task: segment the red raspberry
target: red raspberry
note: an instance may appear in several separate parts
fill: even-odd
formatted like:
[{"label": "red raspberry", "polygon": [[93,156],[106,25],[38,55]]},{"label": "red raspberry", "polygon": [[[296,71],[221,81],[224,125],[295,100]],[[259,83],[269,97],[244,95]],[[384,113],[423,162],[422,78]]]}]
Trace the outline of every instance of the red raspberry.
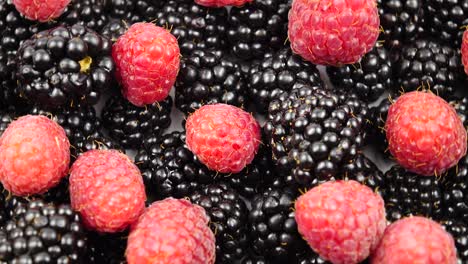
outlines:
[{"label": "red raspberry", "polygon": [[153,263],[164,264],[178,263],[179,264],[211,264],[215,262],[215,237],[208,225],[209,219],[202,207],[191,204],[188,200],[168,198],[164,200],[153,203],[140,218],[129,235],[126,252],[126,256],[128,264],[149,264]]},{"label": "red raspberry", "polygon": [[466,154],[467,148],[467,132],[456,112],[454,108],[441,98],[429,92],[422,92],[417,91],[404,94],[389,108],[385,129],[390,151],[400,165],[410,171],[423,175],[428,175],[441,174],[454,165]]},{"label": "red raspberry", "polygon": [[215,7],[234,6],[241,6],[245,4],[245,3],[249,3],[253,1],[254,0],[195,0],[196,3],[203,6],[210,7]]},{"label": "red raspberry", "polygon": [[422,217],[410,217],[399,220],[387,227],[381,240],[371,259],[371,263],[382,264],[407,263],[444,264],[453,264],[457,263],[456,250],[452,236],[443,229],[441,225],[429,219]]},{"label": "red raspberry", "polygon": [[180,58],[180,52],[177,39],[166,30],[151,23],[136,23],[130,27],[126,33],[119,38],[113,47],[112,54],[116,64],[116,75],[122,85],[122,93],[130,102],[137,106],[141,106],[164,100],[168,95],[172,86],[174,85],[179,70]]},{"label": "red raspberry", "polygon": [[296,212],[295,216],[299,231],[311,247],[322,257],[334,263],[357,263],[365,260],[377,246],[384,232],[386,225],[384,202],[381,197],[366,186],[362,185],[355,181],[337,181],[321,184],[299,197],[295,204]]},{"label": "red raspberry", "polygon": [[130,160],[127,156],[115,150],[92,150],[83,154],[76,160],[71,169],[70,174],[70,194],[72,207],[81,214],[84,224],[91,229],[103,232],[116,232],[121,231],[136,221],[144,210],[146,198],[145,189],[140,171]]},{"label": "red raspberry", "polygon": [[24,196],[42,193],[58,184],[63,177],[68,173],[70,158],[70,143],[63,128],[53,121],[44,116],[36,116],[28,115],[19,118],[18,120],[12,122],[5,131],[0,139],[0,180],[5,188],[14,194]]},{"label": "red raspberry", "polygon": [[45,22],[52,20],[59,17],[64,11],[66,7],[67,7],[71,0],[43,0],[39,1],[35,0],[13,0],[13,3],[18,11],[28,19],[36,21]]},{"label": "red raspberry", "polygon": [[461,48],[462,60],[464,67],[465,73],[468,74],[468,30],[466,30],[463,35],[462,46]]},{"label": "red raspberry", "polygon": [[186,142],[188,147],[209,169],[224,173],[238,173],[247,165],[251,163],[258,150],[259,145],[261,141],[260,127],[258,123],[252,115],[237,107],[225,104],[216,104],[212,105],[206,105],[202,107],[189,116],[186,123]]},{"label": "red raspberry", "polygon": [[339,1],[333,0],[316,0],[312,1],[308,0],[294,0],[289,15],[289,20],[288,31],[292,50],[299,55],[315,64],[319,64],[337,66],[344,64],[351,64],[357,62],[360,58],[374,47],[379,34],[379,29],[380,23],[377,6],[375,0],[343,0]]}]

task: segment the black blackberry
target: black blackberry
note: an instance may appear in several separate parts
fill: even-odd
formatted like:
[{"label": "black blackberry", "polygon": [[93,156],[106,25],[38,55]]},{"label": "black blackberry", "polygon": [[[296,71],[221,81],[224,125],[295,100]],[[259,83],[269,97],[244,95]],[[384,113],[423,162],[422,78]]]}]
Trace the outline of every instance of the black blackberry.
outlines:
[{"label": "black blackberry", "polygon": [[390,170],[385,173],[384,199],[387,210],[393,214],[387,213],[387,218],[391,221],[398,220],[399,216],[418,215],[439,219],[443,216],[442,190],[442,186],[437,177],[434,176],[430,177],[417,175],[406,170],[395,164]]},{"label": "black blackberry", "polygon": [[303,251],[307,246],[298,232],[293,209],[295,200],[298,194],[287,188],[282,189],[271,189],[259,194],[255,196],[251,202],[252,209],[249,214],[249,224],[252,247],[256,254],[265,257],[268,263],[286,263],[298,253]]},{"label": "black blackberry", "polygon": [[12,121],[16,118],[16,114],[10,112],[4,111],[0,111],[0,137]]},{"label": "black blackberry", "polygon": [[299,255],[298,257],[297,264],[329,264],[331,263],[323,259],[316,253],[310,249],[309,249],[305,251],[305,253]]},{"label": "black blackberry", "polygon": [[449,170],[447,175],[443,179],[444,182],[443,187],[443,207],[444,215],[449,218],[460,219],[468,219],[468,156],[464,156],[455,167]]},{"label": "black blackberry", "polygon": [[131,23],[146,21],[146,22],[150,22],[156,19],[158,11],[162,8],[166,1],[167,0],[111,0],[109,4],[110,8],[109,8],[111,16],[116,18],[123,19]]},{"label": "black blackberry", "polygon": [[453,95],[464,76],[463,67],[460,61],[461,59],[458,50],[431,40],[425,39],[419,39],[403,47],[396,64],[393,72],[396,74],[398,82],[401,86],[395,86],[395,90],[412,91],[421,88],[429,89],[441,97],[448,98]]},{"label": "black blackberry", "polygon": [[468,0],[432,0],[430,1],[426,1],[424,5],[425,9],[426,21],[428,24],[428,31],[435,37],[447,43],[447,44],[459,47],[462,41],[462,37],[464,30],[464,26],[468,24]]},{"label": "black blackberry", "polygon": [[194,193],[189,197],[192,202],[199,205],[205,209],[210,219],[210,226],[216,237],[216,263],[236,263],[246,254],[248,245],[248,235],[247,230],[248,216],[248,212],[246,204],[237,192],[226,184],[221,183],[204,186]]},{"label": "black blackberry", "polygon": [[108,17],[106,11],[107,6],[106,0],[73,0],[67,7],[63,14],[60,18],[60,22],[62,22],[68,25],[80,24],[81,25],[96,31],[100,30],[106,25],[108,21]]},{"label": "black blackberry", "polygon": [[248,74],[249,78],[248,83],[248,88],[249,94],[257,109],[262,112],[266,112],[270,102],[284,92],[288,92],[294,89],[304,87],[314,87],[323,88],[323,84],[318,71],[314,65],[301,59],[298,55],[293,54],[290,48],[285,48],[277,52],[266,54],[263,59],[255,63],[250,69]]},{"label": "black blackberry", "polygon": [[236,56],[242,59],[249,60],[253,58],[260,58],[266,53],[271,51],[278,50],[284,47],[287,39],[287,27],[288,13],[290,6],[290,0],[258,0],[240,7],[233,7],[230,12],[228,22],[227,35],[231,50]]},{"label": "black blackberry", "polygon": [[191,0],[168,0],[161,9],[157,11],[155,21],[158,26],[165,27],[171,30],[171,32],[178,40],[182,55],[189,55],[196,48],[213,48],[222,49],[226,44],[225,36],[226,28],[227,9],[223,8],[211,9],[200,6],[196,4]]},{"label": "black blackberry", "polygon": [[379,98],[388,90],[393,89],[394,83],[392,72],[392,63],[390,58],[390,54],[384,46],[376,46],[360,60],[360,62],[353,65],[346,65],[342,67],[327,67],[327,73],[329,74],[330,80],[338,89],[344,89],[349,90],[357,94],[361,100],[368,102],[372,102]]},{"label": "black blackberry", "polygon": [[208,183],[213,182],[216,175],[216,172],[210,170],[200,162],[192,152],[187,147],[185,141],[185,132],[174,132],[161,136],[155,136],[145,139],[145,149],[140,150],[135,158],[135,163],[140,169],[142,173],[148,195],[157,198],[164,198],[169,197],[182,198],[187,196],[194,192],[201,183]]},{"label": "black blackberry", "polygon": [[246,256],[239,262],[242,264],[268,264],[264,257],[260,256],[256,256],[255,254],[251,253]]},{"label": "black blackberry", "polygon": [[172,98],[169,96],[163,101],[147,105],[143,108],[135,106],[121,96],[113,96],[107,101],[102,113],[103,122],[111,137],[117,141],[123,146],[127,148],[138,148],[142,145],[144,138],[150,136],[150,135],[157,136],[161,135],[165,129],[169,127],[171,123],[170,115],[172,106]]},{"label": "black blackberry", "polygon": [[111,41],[101,36],[88,28],[78,25],[70,27],[57,27],[51,30],[43,31],[23,43],[18,53],[18,68],[19,93],[32,104],[38,103],[41,107],[55,108],[71,104],[75,105],[80,103],[95,104],[99,100],[101,93],[109,87],[113,80],[114,63],[111,56]]},{"label": "black blackberry", "polygon": [[9,218],[7,209],[6,200],[7,191],[2,187],[4,186],[0,184],[0,226],[4,224]]},{"label": "black blackberry", "polygon": [[103,234],[96,233],[92,232],[88,232],[88,253],[86,257],[86,263],[95,264],[100,264],[104,263],[109,264],[121,264],[126,263],[125,258],[125,251],[127,243],[128,232],[121,233]]},{"label": "black blackberry", "polygon": [[264,129],[272,147],[273,158],[281,171],[284,175],[292,175],[295,181],[304,186],[310,186],[319,181],[327,180],[339,173],[340,167],[356,157],[365,141],[368,112],[367,105],[360,101],[354,94],[335,94],[322,90],[313,90],[306,88],[301,88],[282,94],[270,104],[268,116]]},{"label": "black blackberry", "polygon": [[394,49],[399,49],[405,43],[414,41],[423,31],[424,13],[423,2],[420,0],[377,0],[381,26],[383,29],[380,38],[385,41],[384,45],[391,50]]},{"label": "black blackberry", "polygon": [[78,142],[74,147],[74,149],[71,154],[73,157],[77,157],[81,154],[91,150],[108,150],[112,149],[121,151],[122,153],[126,153],[126,150],[116,141],[101,134],[97,134],[99,135],[93,135],[88,137],[83,141]]},{"label": "black blackberry", "polygon": [[455,245],[457,249],[458,260],[457,264],[468,263],[468,226],[466,220],[454,219],[449,218],[440,222],[444,227],[453,237],[455,241]]},{"label": "black blackberry", "polygon": [[121,36],[127,31],[129,24],[123,20],[117,19],[112,19],[101,29],[100,34],[109,39],[113,42],[116,42],[120,36]]},{"label": "black blackberry", "polygon": [[343,166],[341,174],[343,179],[350,180],[354,180],[362,184],[367,186],[373,190],[378,193],[383,197],[385,189],[385,179],[384,175],[380,169],[370,160],[365,156],[363,154],[359,154],[358,156]]},{"label": "black blackberry", "polygon": [[176,105],[183,113],[188,114],[206,104],[224,103],[242,107],[247,103],[245,81],[241,70],[241,66],[233,59],[227,56],[224,52],[205,49],[196,49],[189,55],[182,58],[181,66],[175,87],[175,101]]},{"label": "black blackberry", "polygon": [[84,230],[81,224],[79,215],[73,211],[69,205],[62,205],[48,204],[40,200],[34,200],[26,204],[21,204],[17,206],[11,220],[6,223],[0,231],[0,259],[6,263],[85,263],[83,258],[86,252],[86,240]]}]

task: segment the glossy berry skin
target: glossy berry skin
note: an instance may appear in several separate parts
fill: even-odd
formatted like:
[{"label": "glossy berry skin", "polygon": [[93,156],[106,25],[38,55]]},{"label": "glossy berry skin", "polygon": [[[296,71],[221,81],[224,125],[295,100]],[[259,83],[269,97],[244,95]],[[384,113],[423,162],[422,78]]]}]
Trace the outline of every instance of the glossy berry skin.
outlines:
[{"label": "glossy berry skin", "polygon": [[455,241],[455,245],[457,250],[458,260],[457,264],[466,263],[468,260],[468,226],[465,221],[459,219],[449,218],[450,219],[445,219],[439,222],[439,223],[443,225],[446,231],[452,235]]},{"label": "glossy berry skin", "polygon": [[130,27],[126,33],[117,40],[112,49],[112,56],[116,64],[116,75],[122,86],[122,94],[126,98],[133,104],[137,106],[142,106],[164,100],[168,95],[175,82],[179,68],[180,58],[180,53],[177,39],[168,31],[151,23],[136,23]]},{"label": "glossy berry skin", "polygon": [[389,150],[398,163],[408,170],[419,174],[428,176],[436,174],[440,175],[448,169],[453,166],[466,154],[467,148],[467,133],[465,128],[457,113],[453,107],[441,98],[429,92],[416,92],[407,93],[403,95],[390,107],[385,125],[386,135],[389,145]]},{"label": "glossy berry skin", "polygon": [[34,0],[13,0],[13,3],[18,11],[28,19],[37,21],[42,22],[46,22],[54,19],[59,17],[63,12],[67,6],[70,2],[70,0],[47,0],[38,2]]},{"label": "glossy berry skin", "polygon": [[457,263],[457,255],[453,237],[443,229],[441,225],[427,218],[417,216],[402,219],[388,226],[382,238],[371,259],[371,263],[375,264],[406,263],[418,263],[416,262],[431,264],[441,263],[448,264],[453,264]]},{"label": "glossy berry skin", "polygon": [[311,247],[315,251],[323,258],[334,263],[357,263],[366,259],[377,246],[384,232],[386,226],[385,211],[383,199],[369,188],[353,180],[347,181],[328,182],[317,186],[298,198],[295,204],[296,218],[299,231]]},{"label": "glossy berry skin", "polygon": [[379,35],[379,29],[380,23],[376,0],[354,0],[334,1],[330,0],[320,1],[294,0],[289,15],[288,33],[292,50],[305,59],[315,64],[337,66],[355,63],[365,54],[373,48]]},{"label": "glossy berry skin", "polygon": [[464,66],[464,70],[467,75],[468,73],[468,33],[467,33],[468,31],[465,31],[463,35],[461,50],[462,62]]},{"label": "glossy berry skin", "polygon": [[126,252],[126,256],[128,264],[147,264],[154,263],[167,264],[171,263],[190,264],[211,264],[215,263],[215,236],[208,226],[209,219],[205,211],[202,207],[191,204],[188,200],[168,198],[164,200],[153,203],[144,213],[132,229],[129,236]]},{"label": "glossy berry skin", "polygon": [[91,150],[81,155],[75,162],[70,171],[70,190],[71,204],[74,209],[79,212],[86,227],[92,230],[103,232],[115,232],[122,231],[135,222],[143,211],[145,207],[146,196],[142,177],[140,172],[127,156],[115,150]]},{"label": "glossy berry skin", "polygon": [[201,162],[211,169],[223,173],[236,173],[241,171],[247,165],[251,163],[258,150],[261,140],[260,127],[258,123],[252,115],[237,107],[224,104],[217,104],[213,105],[206,105],[202,107],[189,116],[186,123],[187,143],[188,148],[199,158]]},{"label": "glossy berry skin", "polygon": [[70,144],[63,128],[53,121],[46,117],[27,115],[20,118],[10,124],[0,139],[0,180],[5,188],[16,195],[24,196],[43,193],[52,187],[58,184],[61,179],[68,173],[70,158]]},{"label": "glossy berry skin", "polygon": [[434,37],[452,46],[458,46],[461,44],[464,27],[468,22],[467,16],[468,14],[468,0],[436,0],[434,1],[426,1],[424,5],[423,5],[427,23],[426,27],[428,32]]},{"label": "glossy berry skin", "polygon": [[247,3],[249,3],[253,1],[254,0],[195,0],[196,3],[203,6],[210,7],[215,7],[234,6],[241,6]]},{"label": "glossy berry skin", "polygon": [[60,21],[68,25],[80,24],[81,25],[99,32],[107,23],[109,18],[106,13],[107,11],[106,1],[98,0],[81,0],[79,1],[74,1],[69,5],[60,19]]}]

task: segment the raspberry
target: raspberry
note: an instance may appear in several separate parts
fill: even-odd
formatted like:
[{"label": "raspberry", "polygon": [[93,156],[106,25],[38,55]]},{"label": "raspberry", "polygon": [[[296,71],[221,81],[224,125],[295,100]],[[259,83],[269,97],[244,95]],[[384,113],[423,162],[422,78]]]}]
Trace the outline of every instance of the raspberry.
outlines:
[{"label": "raspberry", "polygon": [[88,228],[103,232],[116,232],[121,231],[136,221],[143,211],[145,207],[146,196],[142,177],[140,172],[127,156],[115,150],[91,150],[81,155],[72,166],[70,173],[70,195],[72,207],[81,214],[84,223]]},{"label": "raspberry", "polygon": [[384,232],[386,225],[385,212],[383,199],[368,187],[352,181],[344,181],[328,182],[312,189],[305,194],[299,197],[295,204],[298,229],[310,246],[322,257],[334,263],[357,263],[365,260],[377,246]]},{"label": "raspberry", "polygon": [[215,262],[215,237],[208,225],[209,219],[202,207],[191,204],[188,200],[168,198],[164,200],[153,203],[140,218],[132,230],[129,236],[126,252],[127,262],[130,264],[156,263],[163,264],[175,263],[184,264],[211,264]]},{"label": "raspberry", "polygon": [[467,73],[468,75],[468,30],[466,30],[463,35],[461,50],[462,60],[464,67],[465,73]]},{"label": "raspberry", "polygon": [[28,19],[37,21],[42,22],[47,22],[59,17],[64,11],[66,7],[67,7],[71,0],[43,0],[39,1],[35,0],[13,0],[13,3],[18,11]]},{"label": "raspberry", "polygon": [[417,263],[436,264],[440,263],[449,264],[453,264],[457,263],[456,250],[454,240],[449,233],[444,230],[441,225],[427,218],[421,217],[410,217],[399,220],[387,227],[379,245],[373,253],[371,263],[385,264],[396,263]]},{"label": "raspberry", "polygon": [[387,120],[385,126],[386,135],[389,145],[389,150],[401,166],[415,173],[427,176],[437,174],[439,175],[454,165],[466,154],[467,148],[467,133],[463,125],[454,108],[441,98],[429,92],[421,92],[417,91],[407,93],[398,98],[396,102],[389,108]]},{"label": "raspberry", "polygon": [[28,115],[19,118],[18,120],[12,122],[5,131],[0,139],[0,180],[5,188],[14,194],[24,196],[42,193],[57,185],[60,181],[68,172],[70,157],[70,144],[63,128],[53,121],[44,116],[38,116]]},{"label": "raspberry", "polygon": [[258,150],[261,140],[260,127],[258,123],[252,115],[237,107],[225,104],[216,104],[212,105],[205,105],[188,117],[186,124],[186,142],[189,148],[209,169],[224,173],[238,173],[247,165],[251,163]]},{"label": "raspberry", "polygon": [[244,5],[244,4],[252,2],[254,0],[195,0],[196,3],[203,6],[210,7],[215,7],[234,6],[239,6],[237,7]]},{"label": "raspberry", "polygon": [[141,106],[164,100],[168,95],[172,86],[174,85],[179,70],[180,58],[180,51],[176,38],[166,30],[151,23],[136,23],[130,27],[128,31],[116,41],[112,50],[112,55],[116,64],[116,75],[122,85],[122,93],[130,102],[137,106]]},{"label": "raspberry", "polygon": [[375,0],[343,0],[339,1],[329,0],[316,1],[304,0],[294,0],[289,15],[288,35],[293,51],[312,63],[319,64],[336,66],[355,63],[365,54],[373,48],[379,35],[379,27],[380,23],[379,18],[378,11]]}]

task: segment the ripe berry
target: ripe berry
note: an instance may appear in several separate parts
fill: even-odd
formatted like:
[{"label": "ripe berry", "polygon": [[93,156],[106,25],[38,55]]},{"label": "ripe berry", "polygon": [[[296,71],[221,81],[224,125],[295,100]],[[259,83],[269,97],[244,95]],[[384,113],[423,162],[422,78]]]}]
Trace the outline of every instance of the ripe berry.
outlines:
[{"label": "ripe berry", "polygon": [[253,1],[254,0],[195,0],[196,3],[203,6],[210,7],[215,7],[234,6],[241,6],[245,4],[245,3],[249,3]]},{"label": "ripe berry", "polygon": [[467,133],[465,128],[457,113],[453,107],[441,98],[429,92],[410,92],[401,96],[389,109],[385,129],[390,151],[400,165],[410,171],[423,175],[439,175],[454,165],[466,154],[467,148]]},{"label": "ripe berry", "polygon": [[13,3],[18,11],[28,19],[31,20],[36,20],[40,22],[46,22],[54,19],[59,17],[64,11],[67,6],[70,2],[70,0],[44,0],[40,1],[32,0],[13,0]]},{"label": "ripe berry", "polygon": [[151,23],[136,23],[130,27],[126,33],[117,40],[112,49],[112,55],[116,64],[116,74],[118,79],[122,85],[122,94],[132,103],[137,106],[141,106],[164,100],[168,95],[175,82],[179,68],[180,58],[180,53],[177,39],[168,31]]}]

